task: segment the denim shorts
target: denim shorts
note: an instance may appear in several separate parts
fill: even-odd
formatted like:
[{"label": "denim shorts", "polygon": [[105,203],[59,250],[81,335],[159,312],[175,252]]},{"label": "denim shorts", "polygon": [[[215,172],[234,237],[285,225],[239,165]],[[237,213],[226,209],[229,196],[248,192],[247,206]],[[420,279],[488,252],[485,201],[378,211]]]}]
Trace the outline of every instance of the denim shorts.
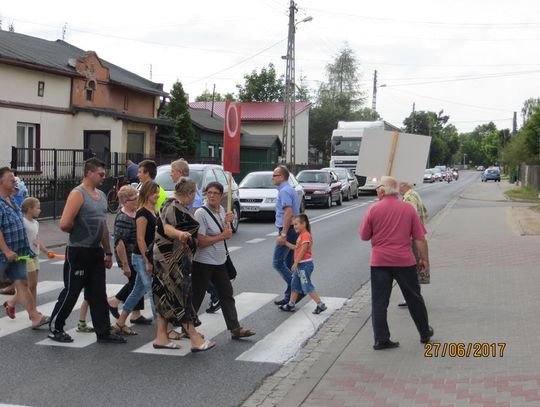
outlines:
[{"label": "denim shorts", "polygon": [[17,261],[15,262],[0,262],[0,277],[5,277],[12,281],[21,280],[27,280],[26,261]]},{"label": "denim shorts", "polygon": [[292,280],[291,282],[292,290],[298,293],[302,292],[306,295],[312,293],[315,289],[311,281],[311,275],[314,269],[314,265],[312,261],[306,261],[308,262],[299,263],[298,266],[297,271],[292,273]]}]

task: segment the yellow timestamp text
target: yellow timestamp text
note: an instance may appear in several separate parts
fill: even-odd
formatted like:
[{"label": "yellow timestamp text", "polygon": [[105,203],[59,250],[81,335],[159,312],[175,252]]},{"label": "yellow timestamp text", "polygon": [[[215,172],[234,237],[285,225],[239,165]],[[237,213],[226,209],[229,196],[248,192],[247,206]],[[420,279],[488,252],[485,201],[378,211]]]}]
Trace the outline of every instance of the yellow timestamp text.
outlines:
[{"label": "yellow timestamp text", "polygon": [[443,342],[444,343],[433,342],[424,344],[424,357],[429,358],[445,357],[458,358],[467,358],[471,357],[476,358],[492,358],[503,357],[507,343],[502,342],[498,343],[473,343]]}]

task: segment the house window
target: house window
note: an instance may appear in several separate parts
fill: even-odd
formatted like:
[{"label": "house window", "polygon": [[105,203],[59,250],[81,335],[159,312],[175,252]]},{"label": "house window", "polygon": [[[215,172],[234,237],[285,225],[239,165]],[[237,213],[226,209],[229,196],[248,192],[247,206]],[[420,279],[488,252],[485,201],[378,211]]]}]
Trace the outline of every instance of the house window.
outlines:
[{"label": "house window", "polygon": [[17,169],[34,170],[36,162],[36,150],[39,145],[38,133],[39,125],[37,124],[25,123],[17,122],[17,136],[16,145],[18,150],[17,161]]},{"label": "house window", "polygon": [[214,157],[214,153],[215,149],[213,145],[209,145],[208,148],[208,156],[210,157]]},{"label": "house window", "polygon": [[219,153],[219,157],[221,161],[222,163],[223,161],[223,147],[221,146],[219,147],[218,148]]},{"label": "house window", "polygon": [[85,90],[86,96],[86,100],[88,101],[92,101],[94,96],[94,93],[96,88],[96,84],[95,80],[88,80],[86,86]]},{"label": "house window", "polygon": [[124,98],[124,110],[127,111],[128,109],[128,98],[126,95]]},{"label": "house window", "polygon": [[128,131],[127,138],[127,152],[130,157],[140,156],[141,159],[144,155],[144,150],[145,134],[144,132]]},{"label": "house window", "polygon": [[39,81],[38,84],[38,93],[37,91],[38,97],[43,97],[44,95],[44,89],[45,85],[44,81]]}]

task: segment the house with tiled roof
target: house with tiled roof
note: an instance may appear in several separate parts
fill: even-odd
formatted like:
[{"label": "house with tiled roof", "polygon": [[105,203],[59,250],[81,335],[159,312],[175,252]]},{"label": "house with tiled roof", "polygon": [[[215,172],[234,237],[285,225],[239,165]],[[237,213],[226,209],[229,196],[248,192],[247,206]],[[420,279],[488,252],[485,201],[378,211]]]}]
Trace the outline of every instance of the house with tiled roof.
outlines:
[{"label": "house with tiled roof", "polygon": [[[85,51],[61,40],[52,41],[12,32],[0,31],[0,138],[6,147],[35,148],[91,149],[98,154],[114,151],[153,155],[157,125],[169,123],[158,118],[158,110],[164,98],[168,96],[161,84],[152,82],[103,59],[95,51]],[[28,154],[20,157],[28,162],[26,170],[39,172],[38,160]],[[9,148],[0,149],[0,163],[6,165],[11,159]]]},{"label": "house with tiled roof", "polygon": [[[249,172],[257,170],[267,170],[271,169],[278,163],[282,150],[281,142],[278,136],[274,134],[251,134],[245,130],[242,123],[240,139],[240,154],[241,158],[239,179]],[[214,161],[218,163],[222,162],[223,153],[224,131],[224,119],[214,112],[206,109],[189,108],[192,124],[195,131],[195,142],[196,146],[195,157],[204,160]]]},{"label": "house with tiled roof", "polygon": [[[283,102],[241,102],[241,113],[242,129],[255,137],[259,135],[264,136],[273,135],[279,137],[280,142],[283,142],[283,124],[284,106]],[[296,102],[295,109],[295,164],[308,164],[308,159],[309,112],[310,110],[311,102]],[[225,106],[225,102],[193,102],[189,104],[191,108],[213,110],[213,113],[222,118],[224,117]],[[288,140],[287,157],[286,161],[290,163],[290,140]]]}]

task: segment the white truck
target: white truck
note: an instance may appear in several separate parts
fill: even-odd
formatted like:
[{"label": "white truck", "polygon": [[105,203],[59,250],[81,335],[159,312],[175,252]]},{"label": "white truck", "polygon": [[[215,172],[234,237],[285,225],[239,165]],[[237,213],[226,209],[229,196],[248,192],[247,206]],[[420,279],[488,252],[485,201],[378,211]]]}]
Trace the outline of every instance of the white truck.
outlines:
[{"label": "white truck", "polygon": [[[348,122],[339,120],[337,129],[333,130],[331,138],[331,154],[330,167],[341,167],[348,168],[351,172],[356,173],[359,152],[362,139],[364,132],[369,129],[379,129],[391,131],[400,129],[383,120],[377,121],[354,121]],[[367,180],[365,174],[355,174],[359,183],[359,189],[362,191],[374,191],[377,185],[377,179],[371,179]]]}]

